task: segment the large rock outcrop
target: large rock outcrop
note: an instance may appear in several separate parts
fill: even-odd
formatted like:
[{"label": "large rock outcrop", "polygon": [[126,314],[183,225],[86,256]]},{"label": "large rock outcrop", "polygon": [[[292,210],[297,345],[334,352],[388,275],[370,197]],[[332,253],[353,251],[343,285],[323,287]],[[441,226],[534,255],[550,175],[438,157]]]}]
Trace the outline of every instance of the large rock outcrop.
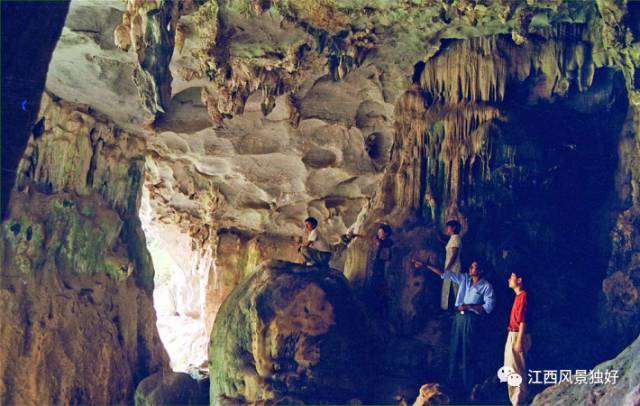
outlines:
[{"label": "large rock outcrop", "polygon": [[258,271],[235,288],[219,310],[212,333],[210,352],[211,404],[253,404],[264,401],[268,403],[322,403],[326,402],[347,403],[353,399],[366,399],[371,371],[367,366],[369,351],[366,318],[350,291],[346,279],[337,271],[304,266],[282,261],[264,263]]},{"label": "large rock outcrop", "polygon": [[640,405],[640,338],[637,338],[633,343],[613,359],[599,364],[592,368],[593,373],[587,380],[588,384],[577,384],[573,376],[573,383],[564,382],[548,388],[533,399],[532,406],[558,406],[570,404],[578,404],[587,406],[622,405]]},{"label": "large rock outcrop", "polygon": [[[44,88],[51,57],[61,32],[69,6],[69,1],[65,0],[41,8],[42,4],[30,3],[6,2],[2,3],[2,102],[4,109],[2,131],[2,155],[0,209],[3,220],[8,211],[9,197],[16,178],[16,169],[28,142],[31,129],[39,112],[40,100]],[[42,39],[39,41],[33,41],[34,36]],[[29,24],[33,21],[38,21],[38,24]]]},{"label": "large rock outcrop", "polygon": [[85,108],[68,104],[45,95],[39,120],[18,170],[17,184],[10,202],[10,212],[0,231],[0,346],[0,404],[111,404],[131,401],[136,385],[141,379],[167,365],[167,356],[158,336],[152,300],[153,270],[137,214],[143,178],[143,161],[144,141],[119,129],[108,121],[91,116]]}]

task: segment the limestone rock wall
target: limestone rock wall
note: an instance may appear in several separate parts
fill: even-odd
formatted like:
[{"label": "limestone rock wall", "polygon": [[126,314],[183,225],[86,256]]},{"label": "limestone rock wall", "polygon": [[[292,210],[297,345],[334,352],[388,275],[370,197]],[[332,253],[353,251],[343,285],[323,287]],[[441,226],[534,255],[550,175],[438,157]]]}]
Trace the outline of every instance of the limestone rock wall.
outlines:
[{"label": "limestone rock wall", "polygon": [[[560,25],[551,30],[541,30],[520,44],[505,35],[448,42],[429,60],[415,66],[413,82],[396,103],[394,144],[390,161],[361,231],[372,233],[379,222],[387,222],[396,228],[394,262],[388,281],[394,288],[389,321],[408,334],[418,334],[420,326],[440,312],[423,304],[438,302],[440,284],[436,277],[412,270],[408,257],[430,257],[442,264],[444,247],[436,240],[433,227],[450,219],[458,219],[463,225],[463,268],[473,259],[483,260],[500,298],[510,297],[504,281],[513,267],[535,268],[529,287],[539,297],[537,336],[543,337],[543,348],[559,348],[566,337],[553,336],[564,325],[553,316],[568,312],[585,321],[578,329],[603,334],[575,350],[538,355],[538,363],[568,365],[587,358],[593,362],[623,348],[638,332],[630,314],[637,315],[633,274],[633,194],[638,182],[631,168],[637,160],[637,130],[633,126],[634,109],[627,104],[629,91],[623,74],[606,67],[608,60],[602,57],[599,34],[582,25]],[[356,286],[364,279],[370,246],[365,240],[356,240],[348,249],[345,272]],[[503,328],[508,302],[488,322],[497,331]],[[627,330],[615,348],[604,349],[599,342],[607,337],[618,337],[623,329]],[[567,290],[580,288],[584,301],[564,300]],[[579,282],[562,275],[581,273]],[[588,256],[571,246],[588,247]],[[497,350],[487,356],[498,360],[501,355]],[[489,340],[502,341],[503,337],[497,334]],[[598,121],[590,121],[597,113],[602,115]],[[603,314],[599,321],[592,315]]]},{"label": "limestone rock wall", "polygon": [[0,342],[3,349],[0,356],[0,402],[7,404],[108,404],[131,401],[137,382],[167,365],[167,355],[158,337],[151,295],[153,288],[153,268],[145,244],[137,213],[143,178],[144,140],[120,130],[107,120],[93,117],[87,109],[60,101],[55,97],[45,93],[40,116],[18,170],[17,183],[11,198],[9,218],[2,223],[0,253],[1,266]]},{"label": "limestone rock wall", "polygon": [[[348,88],[325,78],[309,84],[304,94],[300,92],[299,123],[290,123],[289,118],[292,108],[285,97],[276,98],[274,109],[265,117],[260,109],[260,97],[253,96],[247,101],[242,115],[228,120],[224,129],[213,129],[205,116],[203,123],[189,121],[194,113],[205,109],[193,97],[191,88],[180,94],[186,108],[172,110],[157,130],[157,135],[150,138],[145,187],[149,192],[149,200],[154,222],[172,225],[190,238],[193,256],[202,258],[201,269],[188,271],[193,280],[205,281],[202,312],[210,326],[222,301],[241,279],[254,271],[259,263],[270,258],[298,261],[297,244],[303,237],[303,220],[310,215],[319,219],[321,232],[335,245],[340,235],[355,222],[362,208],[369,200],[388,158],[391,145],[392,107],[383,100],[377,69],[370,67],[351,75],[343,82]],[[321,100],[340,98],[343,102],[340,109],[332,108]],[[199,125],[195,131],[181,125],[188,122]]]},{"label": "limestone rock wall", "polygon": [[[562,405],[566,404],[599,405],[635,405],[640,403],[640,371],[639,367],[640,353],[640,338],[636,338],[628,347],[614,358],[593,367],[596,383],[587,385],[564,383],[555,385],[544,391],[533,399],[532,405]],[[601,383],[598,376],[603,378]]]},{"label": "limestone rock wall", "polygon": [[[16,179],[16,169],[28,142],[30,130],[39,112],[39,103],[44,87],[53,51],[60,36],[69,7],[70,1],[57,2],[56,7],[43,8],[36,4],[12,3],[3,3],[3,13],[5,21],[2,27],[3,32],[12,32],[11,39],[6,41],[3,46],[3,60],[2,101],[5,113],[2,129],[2,148],[1,155],[2,163],[0,183],[0,209],[3,220],[8,212],[9,197]],[[31,25],[27,23],[35,20],[42,23]],[[33,37],[42,37],[41,41],[34,42]],[[24,76],[29,80],[15,80]],[[17,101],[16,95],[22,99]]]},{"label": "limestone rock wall", "polygon": [[638,228],[640,216],[640,201],[638,192],[640,191],[640,167],[639,162],[640,141],[638,137],[640,132],[638,107],[632,107],[629,111],[623,130],[624,137],[619,146],[618,152],[620,159],[617,171],[616,182],[616,190],[618,195],[623,203],[622,208],[615,219],[615,224],[610,232],[611,255],[607,269],[607,276],[603,281],[602,286],[603,298],[600,317],[605,328],[612,332],[610,339],[617,349],[621,349],[640,333],[637,327],[640,314],[640,281],[639,276],[640,246],[638,246]]},{"label": "limestone rock wall", "polygon": [[293,239],[267,235],[252,236],[248,234],[232,230],[220,230],[217,238],[215,272],[215,276],[212,282],[207,286],[207,296],[208,300],[207,315],[209,326],[212,325],[219,307],[230,292],[245,278],[257,271],[259,265],[263,262],[270,259],[297,262],[301,260],[297,252],[297,241]]}]

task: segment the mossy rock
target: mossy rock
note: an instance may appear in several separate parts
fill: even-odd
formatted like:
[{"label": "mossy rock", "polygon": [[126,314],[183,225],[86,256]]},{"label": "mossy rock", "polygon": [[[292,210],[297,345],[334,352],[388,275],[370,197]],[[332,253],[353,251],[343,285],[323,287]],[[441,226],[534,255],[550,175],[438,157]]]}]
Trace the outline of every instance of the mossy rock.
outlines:
[{"label": "mossy rock", "polygon": [[270,261],[261,265],[259,269],[236,287],[221,306],[212,331],[210,347],[211,403],[219,405],[228,401],[243,404],[264,401],[268,404],[300,402],[305,403],[347,403],[354,399],[365,399],[371,375],[367,362],[371,354],[363,310],[352,294],[345,277],[335,270],[315,268],[282,261]]},{"label": "mossy rock", "polygon": [[[153,271],[151,260],[144,244],[144,238],[139,224],[132,220],[133,216],[128,216],[126,224],[122,221],[118,213],[96,202],[95,197],[88,196],[80,198],[72,195],[47,195],[35,193],[24,199],[21,207],[15,210],[0,230],[0,236],[11,254],[3,264],[8,272],[20,271],[26,274],[36,271],[48,262],[66,275],[106,273],[117,281],[123,281],[137,270],[135,274],[140,286],[151,292],[153,288]],[[129,258],[117,249],[123,237],[130,251]],[[123,223],[126,227],[123,233]]]}]

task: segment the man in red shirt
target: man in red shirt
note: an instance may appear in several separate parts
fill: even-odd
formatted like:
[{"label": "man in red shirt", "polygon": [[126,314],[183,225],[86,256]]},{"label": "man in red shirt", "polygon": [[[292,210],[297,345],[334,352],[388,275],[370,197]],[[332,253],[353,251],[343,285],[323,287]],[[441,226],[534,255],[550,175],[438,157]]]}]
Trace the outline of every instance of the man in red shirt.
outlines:
[{"label": "man in red shirt", "polygon": [[527,293],[524,288],[524,276],[521,271],[513,271],[508,281],[509,286],[516,293],[510,316],[508,328],[508,334],[504,354],[504,366],[513,368],[514,373],[521,375],[522,381],[519,385],[513,386],[508,383],[508,391],[510,400],[513,406],[525,404],[527,392],[527,378],[525,363],[526,354],[530,348],[531,344],[531,340],[530,336],[527,332],[527,314],[528,300]]}]

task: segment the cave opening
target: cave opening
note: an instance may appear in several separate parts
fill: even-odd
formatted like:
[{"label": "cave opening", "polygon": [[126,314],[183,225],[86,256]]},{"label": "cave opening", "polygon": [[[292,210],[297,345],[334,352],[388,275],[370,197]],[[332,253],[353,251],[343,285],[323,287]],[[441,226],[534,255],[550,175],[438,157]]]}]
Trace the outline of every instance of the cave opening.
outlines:
[{"label": "cave opening", "polygon": [[147,188],[143,186],[143,190],[139,214],[154,268],[154,286],[153,299],[159,336],[169,356],[171,367],[174,371],[190,373],[195,376],[206,373],[208,356],[209,330],[206,318],[204,287],[207,282],[203,269],[213,265],[212,258],[192,249],[191,236],[176,224],[160,220],[161,215],[157,203],[151,197]]},{"label": "cave opening", "polygon": [[[498,296],[504,298],[492,320],[494,339],[500,342],[504,321],[508,317],[513,293],[507,287],[508,269],[523,268],[530,279],[531,315],[530,331],[535,340],[528,365],[531,370],[568,370],[585,369],[612,356],[618,349],[601,345],[604,336],[598,316],[602,283],[606,276],[611,252],[610,234],[622,204],[616,194],[616,174],[619,160],[618,149],[627,113],[628,102],[623,78],[619,71],[604,68],[596,70],[592,85],[587,91],[569,88],[564,97],[535,98],[536,78],[512,85],[506,92],[504,116],[508,118],[500,123],[495,141],[494,160],[489,182],[470,183],[464,193],[469,215],[469,223],[475,225],[468,238],[471,248],[468,256],[486,257],[494,267],[492,281]],[[493,355],[497,361],[502,359],[502,348],[496,348]]]}]

